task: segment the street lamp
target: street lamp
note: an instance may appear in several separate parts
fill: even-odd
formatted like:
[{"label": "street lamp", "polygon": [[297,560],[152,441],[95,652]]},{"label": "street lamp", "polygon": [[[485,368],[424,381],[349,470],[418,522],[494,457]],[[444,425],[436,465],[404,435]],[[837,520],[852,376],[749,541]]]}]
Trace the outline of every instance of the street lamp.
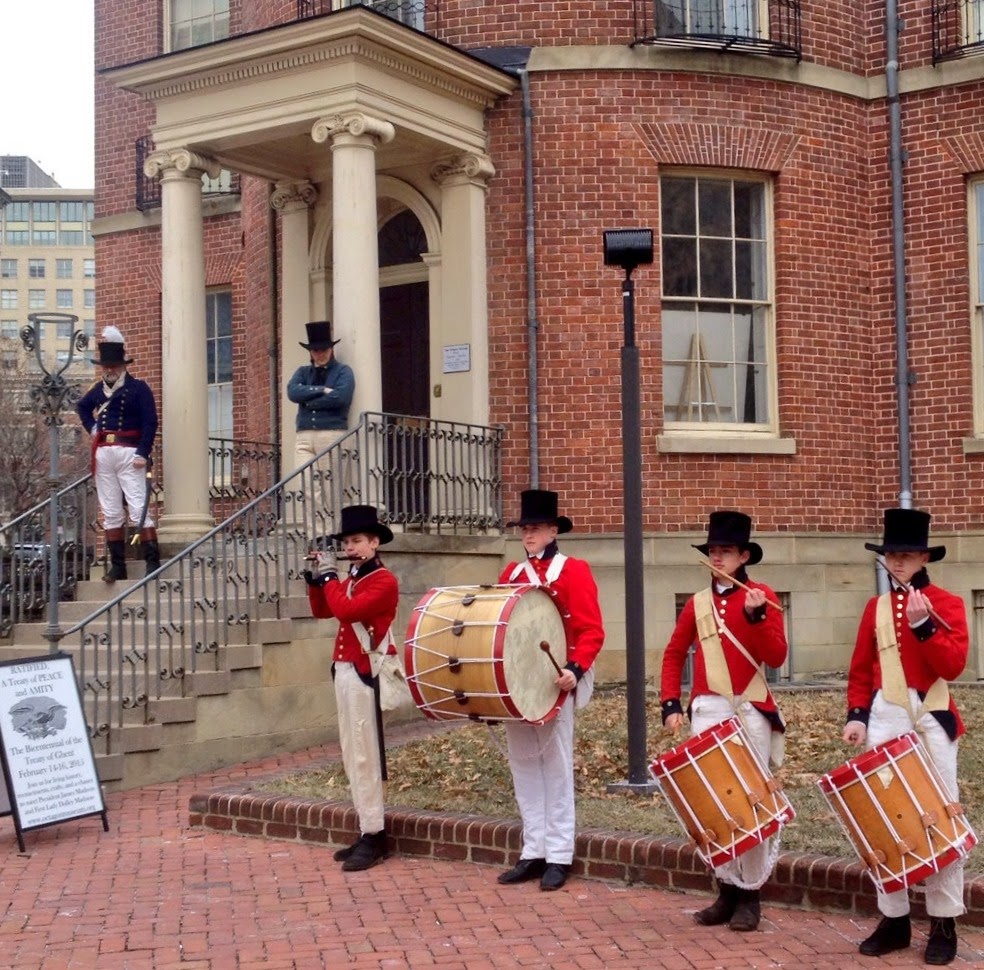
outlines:
[{"label": "street lamp", "polygon": [[643,553],[642,478],[640,420],[640,370],[638,349],[635,343],[634,286],[631,275],[636,266],[653,263],[653,232],[648,228],[604,231],[604,265],[621,267],[626,272],[621,287],[623,301],[624,343],[621,353],[623,463],[623,514],[625,589],[628,758],[629,768],[628,788],[651,791],[646,761],[645,648]]},{"label": "street lamp", "polygon": [[49,642],[49,652],[56,652],[62,635],[58,620],[59,586],[58,500],[57,495],[60,481],[59,464],[59,429],[63,425],[62,412],[66,405],[71,407],[80,398],[79,386],[68,384],[63,375],[75,358],[75,350],[82,351],[88,346],[88,335],[83,331],[73,331],[67,358],[55,371],[49,371],[45,364],[40,342],[46,324],[56,329],[59,324],[68,323],[71,327],[80,319],[73,314],[46,312],[28,314],[30,324],[21,330],[20,337],[27,353],[33,353],[43,376],[41,382],[30,389],[30,396],[36,410],[49,428],[49,475],[47,481],[49,493],[48,592],[47,627],[44,636]]}]

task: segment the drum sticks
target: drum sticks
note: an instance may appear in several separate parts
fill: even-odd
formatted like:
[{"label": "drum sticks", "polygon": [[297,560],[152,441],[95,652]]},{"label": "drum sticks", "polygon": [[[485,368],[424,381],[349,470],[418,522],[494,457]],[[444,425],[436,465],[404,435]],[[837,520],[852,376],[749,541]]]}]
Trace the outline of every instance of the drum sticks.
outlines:
[{"label": "drum sticks", "polygon": [[[700,562],[715,574],[745,590],[751,592],[751,588],[713,565],[710,561],[703,557],[699,557]],[[783,607],[778,603],[766,598],[766,604],[778,610],[780,613],[784,612]]]},{"label": "drum sticks", "polygon": [[[880,555],[876,555],[876,559],[885,570],[897,583],[911,593],[912,588],[911,584],[899,580],[891,571],[885,559]],[[927,609],[930,615],[938,623],[948,632],[952,632],[952,627],[927,603]]]},{"label": "drum sticks", "polygon": [[550,651],[550,644],[546,641],[540,641],[540,649],[548,656],[558,675],[563,675],[563,670],[555,659]]}]

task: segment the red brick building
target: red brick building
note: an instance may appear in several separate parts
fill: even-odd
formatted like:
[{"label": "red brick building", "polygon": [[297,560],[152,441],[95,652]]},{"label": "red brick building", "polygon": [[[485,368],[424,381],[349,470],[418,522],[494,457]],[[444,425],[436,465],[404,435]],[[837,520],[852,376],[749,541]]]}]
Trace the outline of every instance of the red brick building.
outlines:
[{"label": "red brick building", "polygon": [[[934,577],[965,594],[976,618],[984,605],[984,522],[980,481],[984,455],[984,140],[979,123],[984,71],[981,0],[901,0],[893,27],[891,4],[840,0],[683,0],[476,4],[469,0],[428,0],[332,10],[331,0],[210,0],[206,17],[177,0],[96,0],[97,247],[100,321],[123,326],[142,374],[163,389],[165,455],[191,452],[207,438],[203,407],[229,436],[290,443],[292,411],[283,394],[307,320],[329,317],[359,380],[357,408],[505,426],[505,503],[508,516],[531,481],[556,490],[602,574],[607,617],[618,641],[622,505],[621,348],[625,338],[618,268],[604,266],[603,233],[613,228],[652,228],[656,262],[635,270],[635,335],[641,359],[641,430],[647,577],[647,648],[658,650],[673,622],[675,599],[706,581],[691,551],[714,507],[738,507],[752,514],[767,556],[758,574],[787,596],[796,673],[840,666],[875,573],[862,542],[880,533],[882,509],[904,500],[934,513],[934,537],[950,548]],[[196,503],[205,473],[182,470],[186,491],[175,535],[201,528],[207,509]],[[906,431],[896,378],[898,331],[908,352]],[[900,160],[901,221],[893,220],[893,139]],[[210,373],[203,346],[211,339],[222,365]],[[885,39],[901,26],[894,64]],[[194,199],[202,173],[218,181]],[[467,370],[448,366],[464,348]]]}]

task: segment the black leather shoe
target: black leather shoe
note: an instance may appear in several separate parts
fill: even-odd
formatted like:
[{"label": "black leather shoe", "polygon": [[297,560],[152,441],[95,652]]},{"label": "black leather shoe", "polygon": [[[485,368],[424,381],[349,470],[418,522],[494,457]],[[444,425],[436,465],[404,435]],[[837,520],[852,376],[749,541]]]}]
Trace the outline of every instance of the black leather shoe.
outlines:
[{"label": "black leather shoe", "polygon": [[547,864],[540,881],[540,889],[543,891],[553,891],[559,889],[566,883],[570,870],[570,866],[562,864],[551,863]]},{"label": "black leather shoe", "polygon": [[930,933],[924,959],[928,965],[945,965],[950,963],[955,959],[957,952],[957,939],[955,918],[946,918],[930,917]]},{"label": "black leather shoe", "polygon": [[372,867],[382,862],[386,856],[386,835],[385,830],[377,833],[363,835],[353,848],[352,854],[342,863],[342,870],[347,872],[364,870]]},{"label": "black leather shoe", "polygon": [[891,952],[909,947],[911,942],[911,924],[909,915],[899,917],[883,917],[874,931],[859,947],[860,954],[868,956],[881,956]]},{"label": "black leather shoe", "polygon": [[346,860],[352,856],[356,848],[363,839],[361,835],[358,839],[350,845],[337,850],[333,855],[334,860],[342,862]]},{"label": "black leather shoe", "polygon": [[501,884],[514,884],[533,880],[541,877],[547,867],[545,859],[539,858],[537,859],[522,859],[511,869],[499,875],[497,881]]}]

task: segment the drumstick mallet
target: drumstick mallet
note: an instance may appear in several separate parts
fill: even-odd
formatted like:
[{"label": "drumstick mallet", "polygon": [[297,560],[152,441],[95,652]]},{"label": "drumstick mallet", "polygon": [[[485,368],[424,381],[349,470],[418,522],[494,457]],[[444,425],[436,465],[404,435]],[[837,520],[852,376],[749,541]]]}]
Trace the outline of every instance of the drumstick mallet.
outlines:
[{"label": "drumstick mallet", "polygon": [[[903,582],[891,572],[885,559],[880,554],[875,557],[878,562],[892,578],[908,592],[911,592],[913,588],[910,583]],[[927,610],[934,620],[948,632],[952,632],[952,626],[947,623],[932,607],[927,604]]]},{"label": "drumstick mallet", "polygon": [[[727,573],[717,568],[707,559],[699,556],[699,561],[710,570],[721,578],[730,582],[747,591],[752,592],[751,588]],[[784,612],[783,607],[778,603],[766,598],[766,604],[776,609],[781,613]]]},{"label": "drumstick mallet", "polygon": [[540,649],[548,656],[558,675],[562,675],[564,671],[560,666],[550,651],[550,644],[546,641],[540,641]]}]

